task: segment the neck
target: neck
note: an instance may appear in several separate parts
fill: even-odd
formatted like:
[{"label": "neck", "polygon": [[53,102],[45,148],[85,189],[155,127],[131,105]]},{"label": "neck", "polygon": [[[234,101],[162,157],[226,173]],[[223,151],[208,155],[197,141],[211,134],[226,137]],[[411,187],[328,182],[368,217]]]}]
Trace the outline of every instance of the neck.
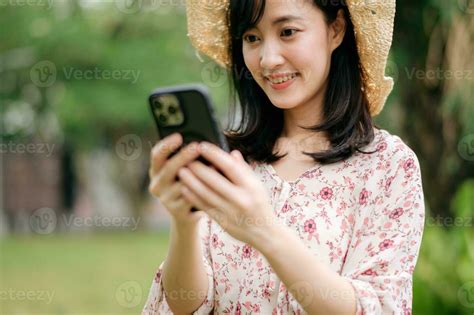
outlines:
[{"label": "neck", "polygon": [[300,106],[290,109],[284,110],[284,127],[279,141],[282,146],[297,149],[293,154],[301,154],[301,151],[306,151],[313,152],[325,150],[329,148],[329,143],[325,132],[316,132],[298,127],[301,126],[308,127],[313,126],[322,122],[322,103],[318,106],[314,106],[314,102],[313,104]]},{"label": "neck", "polygon": [[322,122],[323,114],[323,103],[322,96],[316,96],[316,99],[311,100],[311,101],[293,108],[284,110],[284,125],[283,130],[281,136],[290,139],[304,137],[319,134],[309,130],[304,129],[298,126],[308,127],[313,126]]}]

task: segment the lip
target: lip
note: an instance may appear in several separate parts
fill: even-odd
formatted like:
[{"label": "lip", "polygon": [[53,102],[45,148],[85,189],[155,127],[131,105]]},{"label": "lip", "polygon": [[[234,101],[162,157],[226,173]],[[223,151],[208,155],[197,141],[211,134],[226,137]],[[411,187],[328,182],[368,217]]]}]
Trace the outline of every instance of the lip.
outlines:
[{"label": "lip", "polygon": [[297,79],[299,75],[297,73],[296,76],[293,78],[289,80],[282,83],[277,84],[273,83],[268,79],[266,79],[268,83],[273,89],[278,90],[282,90],[287,88]]}]

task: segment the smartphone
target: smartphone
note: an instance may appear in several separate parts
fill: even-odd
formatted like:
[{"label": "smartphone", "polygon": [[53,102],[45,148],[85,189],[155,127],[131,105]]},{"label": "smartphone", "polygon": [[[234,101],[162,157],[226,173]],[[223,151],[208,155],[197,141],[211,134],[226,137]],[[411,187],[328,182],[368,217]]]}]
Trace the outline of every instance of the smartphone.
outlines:
[{"label": "smartphone", "polygon": [[[229,146],[227,142],[218,120],[216,118],[213,104],[211,100],[210,94],[206,86],[201,84],[186,84],[166,87],[161,87],[154,90],[149,97],[149,103],[152,115],[154,119],[160,139],[177,132],[181,134],[183,138],[183,144],[170,154],[169,158],[176,154],[182,148],[193,141],[197,142],[206,141],[215,144],[225,151],[229,153]],[[196,159],[207,165],[212,164],[200,156]]]},{"label": "smartphone", "polygon": [[[156,88],[149,97],[149,104],[157,127],[159,138],[161,139],[176,132],[181,134],[183,138],[183,147],[194,141],[198,142],[205,141],[215,144],[225,151],[229,153],[229,147],[224,134],[221,129],[219,122],[216,118],[214,109],[208,89],[205,85],[197,84],[188,84],[166,87]],[[177,153],[181,147],[172,153],[173,155]]]}]

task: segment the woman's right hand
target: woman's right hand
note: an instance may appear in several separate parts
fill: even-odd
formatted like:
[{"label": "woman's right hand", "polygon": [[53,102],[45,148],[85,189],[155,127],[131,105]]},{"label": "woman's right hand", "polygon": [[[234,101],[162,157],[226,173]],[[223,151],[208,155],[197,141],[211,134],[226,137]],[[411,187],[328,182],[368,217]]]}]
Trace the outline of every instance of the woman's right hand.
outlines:
[{"label": "woman's right hand", "polygon": [[198,211],[192,212],[193,205],[186,201],[181,192],[181,188],[184,184],[177,180],[177,173],[181,167],[185,166],[199,157],[199,152],[197,148],[198,143],[194,142],[184,147],[177,153],[170,158],[168,158],[171,153],[181,146],[183,141],[182,136],[178,133],[164,138],[155,145],[151,151],[149,176],[150,178],[149,192],[158,198],[168,211],[178,226],[187,225],[196,225],[203,216],[202,211]]}]

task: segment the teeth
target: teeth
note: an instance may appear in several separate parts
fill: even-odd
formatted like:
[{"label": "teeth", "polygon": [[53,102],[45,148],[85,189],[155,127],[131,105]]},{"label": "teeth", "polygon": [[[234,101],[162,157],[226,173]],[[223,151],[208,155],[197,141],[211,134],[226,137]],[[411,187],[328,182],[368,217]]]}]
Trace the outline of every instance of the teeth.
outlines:
[{"label": "teeth", "polygon": [[279,84],[287,81],[297,76],[295,75],[297,74],[292,74],[292,75],[280,78],[274,79],[269,79],[270,81],[271,82],[275,84]]}]

